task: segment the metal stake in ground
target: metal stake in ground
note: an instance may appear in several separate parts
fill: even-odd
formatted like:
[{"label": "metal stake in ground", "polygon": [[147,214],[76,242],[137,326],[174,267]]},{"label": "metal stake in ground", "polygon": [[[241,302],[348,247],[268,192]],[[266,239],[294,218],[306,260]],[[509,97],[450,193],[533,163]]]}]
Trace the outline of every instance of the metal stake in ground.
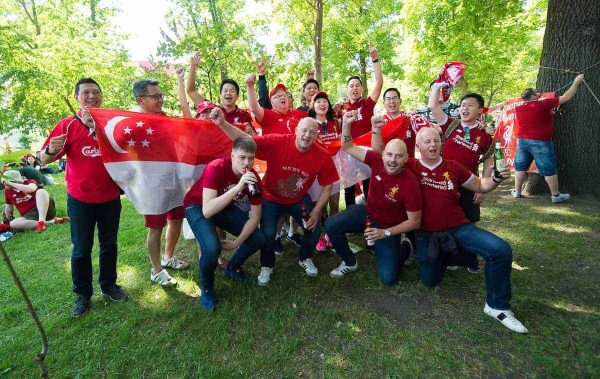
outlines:
[{"label": "metal stake in ground", "polygon": [[22,283],[11,262],[2,242],[0,242],[0,253],[10,273],[13,278],[18,289],[28,308],[29,312],[34,320],[37,329],[42,339],[42,349],[40,353],[36,355],[35,359],[39,369],[41,378],[48,378],[48,371],[44,360],[47,355],[48,349],[48,341],[46,333]]}]

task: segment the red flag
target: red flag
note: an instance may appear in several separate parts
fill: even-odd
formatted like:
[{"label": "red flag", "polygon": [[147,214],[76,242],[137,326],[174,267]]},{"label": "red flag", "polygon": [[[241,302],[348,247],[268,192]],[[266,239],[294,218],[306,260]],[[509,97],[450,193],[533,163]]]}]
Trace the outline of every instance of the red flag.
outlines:
[{"label": "red flag", "polygon": [[466,64],[462,62],[458,61],[452,61],[446,63],[436,78],[432,83],[445,83],[448,85],[441,89],[442,94],[441,98],[444,103],[448,101],[452,90],[457,83],[461,79],[466,68]]},{"label": "red flag", "polygon": [[112,178],[123,190],[139,213],[144,214],[161,214],[175,207],[182,205],[185,192],[200,176],[205,165],[216,158],[228,155],[231,150],[231,142],[227,136],[211,122],[107,109],[89,109],[97,125],[97,136],[104,164]]}]

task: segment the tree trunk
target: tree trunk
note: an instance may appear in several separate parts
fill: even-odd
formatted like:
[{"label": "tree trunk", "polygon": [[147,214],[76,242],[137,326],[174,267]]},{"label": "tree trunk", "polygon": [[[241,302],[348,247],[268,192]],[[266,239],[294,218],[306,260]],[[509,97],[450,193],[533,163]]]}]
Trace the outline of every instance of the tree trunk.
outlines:
[{"label": "tree trunk", "polygon": [[315,78],[320,84],[322,80],[322,41],[323,19],[323,0],[314,0],[314,6],[316,13],[314,33],[314,58]]},{"label": "tree trunk", "polygon": [[[594,98],[590,89],[600,98],[600,64],[590,68],[600,61],[600,7],[597,0],[549,0],[546,27],[540,66],[585,72],[585,82],[580,86],[576,95],[570,102],[563,105],[562,110],[555,115],[555,131],[554,138],[558,162],[558,173],[561,190],[577,194],[593,194],[596,198],[600,197],[600,139],[600,105]],[[537,89],[543,91],[556,90],[572,82],[576,74],[547,68],[540,68],[537,80]],[[556,94],[565,93],[563,89]]]}]

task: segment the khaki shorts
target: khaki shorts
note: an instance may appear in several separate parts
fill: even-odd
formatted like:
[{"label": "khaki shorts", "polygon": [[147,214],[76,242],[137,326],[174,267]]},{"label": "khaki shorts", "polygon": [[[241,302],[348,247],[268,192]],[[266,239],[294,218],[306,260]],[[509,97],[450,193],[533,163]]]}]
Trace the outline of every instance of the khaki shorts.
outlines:
[{"label": "khaki shorts", "polygon": [[[51,220],[56,216],[56,212],[55,203],[53,199],[54,198],[50,198],[49,205],[46,217],[46,221],[50,221]],[[23,217],[28,220],[32,220],[37,221],[39,220],[39,214],[37,208],[33,208],[33,209],[26,213]]]}]

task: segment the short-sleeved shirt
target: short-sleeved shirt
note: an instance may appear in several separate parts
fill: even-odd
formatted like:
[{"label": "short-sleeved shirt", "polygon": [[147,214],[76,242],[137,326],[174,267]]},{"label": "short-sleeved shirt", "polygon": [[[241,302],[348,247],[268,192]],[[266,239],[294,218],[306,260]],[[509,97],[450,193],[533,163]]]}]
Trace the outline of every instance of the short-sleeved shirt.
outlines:
[{"label": "short-sleeved shirt", "polygon": [[293,134],[298,123],[301,119],[307,116],[306,112],[298,110],[289,110],[287,115],[271,109],[263,109],[263,118],[259,122],[262,128],[262,135],[277,134]]},{"label": "short-sleeved shirt", "polygon": [[344,103],[344,112],[355,110],[357,110],[357,116],[356,120],[352,123],[351,128],[351,136],[354,138],[370,132],[372,128],[371,123],[371,119],[374,113],[375,102],[370,96],[365,99],[360,99],[354,103],[348,102]]},{"label": "short-sleeved shirt", "polygon": [[334,120],[328,120],[322,124],[317,120],[319,127],[318,142],[325,147],[335,141],[339,141],[341,137],[341,130],[339,125],[337,121],[333,119]]},{"label": "short-sleeved shirt", "polygon": [[[445,160],[454,160],[470,170],[473,174],[478,175],[479,157],[487,152],[490,148],[493,142],[493,138],[483,129],[476,126],[470,128],[461,124],[456,127],[445,141],[443,146],[442,155]],[[442,125],[442,132],[446,134],[446,131],[455,120],[449,117],[446,123]],[[466,128],[470,129],[467,134]]]},{"label": "short-sleeved shirt", "polygon": [[553,122],[553,113],[552,109],[559,105],[559,97],[552,98],[535,101],[528,101],[524,104],[515,108],[516,121],[517,127],[517,138],[534,140],[551,141],[553,136],[554,123]]},{"label": "short-sleeved shirt", "polygon": [[[7,185],[5,188],[5,203],[12,205],[16,207],[20,215],[23,216],[36,207],[36,202],[35,195],[36,197],[37,188],[34,192],[28,193],[19,191]],[[31,179],[27,179],[21,184],[26,185],[33,184],[37,185],[36,181]]]},{"label": "short-sleeved shirt", "polygon": [[407,113],[402,111],[400,115],[394,117],[386,113],[384,116],[386,124],[408,122],[409,126],[406,130],[406,134],[403,136],[394,136],[391,138],[399,138],[403,140],[407,147],[407,153],[410,158],[415,157],[416,139],[416,135],[418,131],[425,127],[432,127],[432,124],[424,117],[415,113]]},{"label": "short-sleeved shirt", "polygon": [[364,163],[368,165],[371,169],[371,176],[367,201],[366,206],[367,213],[380,227],[385,228],[391,227],[400,224],[407,219],[407,212],[415,212],[421,210],[422,206],[422,197],[419,184],[415,176],[410,170],[405,167],[398,173],[393,175],[386,173],[380,153],[369,150],[366,155]]},{"label": "short-sleeved shirt", "polygon": [[[233,171],[231,157],[226,157],[211,161],[204,169],[201,177],[190,189],[184,198],[183,203],[185,207],[195,205],[202,205],[203,188],[207,188],[212,189],[217,191],[217,196],[220,196],[239,183],[240,179]],[[262,201],[261,197],[254,198],[249,195],[249,191],[246,185],[243,191],[239,192],[227,206],[227,207],[247,201],[252,205],[260,205]],[[259,189],[262,191],[262,185],[258,173],[252,169],[252,171],[258,180]]]},{"label": "short-sleeved shirt", "polygon": [[65,147],[53,158],[58,159],[67,155],[66,172],[67,193],[79,201],[89,203],[103,203],[117,199],[120,195],[120,189],[108,173],[102,161],[99,146],[96,137],[90,135],[88,129],[80,122],[73,117],[69,117],[60,121],[54,128],[42,146],[43,151],[52,138],[66,133]]},{"label": "short-sleeved shirt", "polygon": [[433,166],[428,165],[419,160],[410,157],[406,165],[412,170],[420,184],[423,196],[423,209],[421,226],[421,230],[432,232],[443,231],[469,223],[460,205],[458,187],[469,183],[475,176],[468,170],[457,162],[443,159]]},{"label": "short-sleeved shirt", "polygon": [[316,178],[321,186],[330,185],[337,181],[339,177],[332,159],[324,148],[314,143],[308,151],[302,152],[296,148],[296,135],[275,135],[259,136],[253,137],[257,145],[256,158],[267,161],[267,169],[263,181],[265,190],[263,196],[270,201],[281,204],[292,204],[298,202],[305,196]]}]

